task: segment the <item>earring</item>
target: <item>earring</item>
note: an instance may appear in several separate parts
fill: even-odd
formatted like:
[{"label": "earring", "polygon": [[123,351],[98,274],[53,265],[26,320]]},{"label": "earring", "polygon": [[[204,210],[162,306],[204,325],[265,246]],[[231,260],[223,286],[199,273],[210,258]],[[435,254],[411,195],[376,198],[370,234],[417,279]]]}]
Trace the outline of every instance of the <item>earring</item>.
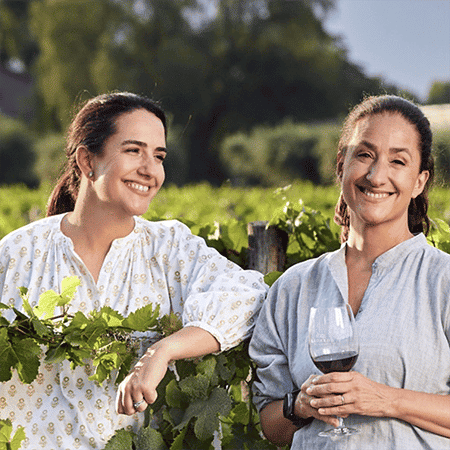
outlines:
[{"label": "earring", "polygon": [[89,178],[92,178],[94,174],[93,170],[92,172],[91,170],[88,174]]}]

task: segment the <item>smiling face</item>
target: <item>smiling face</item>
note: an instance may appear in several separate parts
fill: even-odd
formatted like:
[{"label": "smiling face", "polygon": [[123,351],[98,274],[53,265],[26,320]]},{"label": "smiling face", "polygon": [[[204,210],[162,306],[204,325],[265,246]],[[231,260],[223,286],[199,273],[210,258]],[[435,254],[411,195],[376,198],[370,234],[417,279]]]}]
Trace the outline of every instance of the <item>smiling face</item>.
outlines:
[{"label": "smiling face", "polygon": [[113,211],[116,218],[145,214],[151,201],[156,195],[164,181],[165,176],[163,162],[166,155],[164,126],[160,120],[153,114],[144,109],[138,109],[120,115],[116,120],[116,132],[106,140],[102,153],[92,158],[92,169],[94,173],[92,184],[95,195],[100,207]]},{"label": "smiling face", "polygon": [[339,156],[338,161],[343,196],[349,208],[351,228],[356,229],[367,226],[373,226],[381,224],[389,224],[396,227],[400,232],[408,233],[408,208],[411,198],[417,197],[423,190],[429,175],[427,171],[419,172],[421,161],[418,133],[414,125],[409,122],[399,113],[382,113],[368,116],[357,121],[350,139],[344,156]]}]

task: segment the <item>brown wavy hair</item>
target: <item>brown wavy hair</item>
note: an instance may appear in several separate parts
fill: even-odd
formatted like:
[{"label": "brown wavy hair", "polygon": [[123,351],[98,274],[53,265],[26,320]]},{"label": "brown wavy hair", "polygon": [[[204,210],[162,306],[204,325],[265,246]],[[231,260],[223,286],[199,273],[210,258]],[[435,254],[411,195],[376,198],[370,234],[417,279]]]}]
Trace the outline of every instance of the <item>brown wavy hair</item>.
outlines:
[{"label": "brown wavy hair", "polygon": [[69,127],[66,138],[66,153],[67,159],[63,173],[59,179],[48,200],[46,216],[50,216],[72,211],[74,208],[79,189],[81,172],[76,161],[76,151],[79,146],[84,146],[93,154],[101,154],[106,140],[116,132],[116,120],[122,114],[139,109],[146,109],[160,119],[163,124],[165,133],[167,133],[165,113],[158,103],[146,97],[127,92],[114,92],[100,95],[86,101],[81,107]]},{"label": "brown wavy hair", "polygon": [[[401,97],[390,95],[383,95],[379,96],[369,96],[351,110],[344,123],[338,146],[338,163],[336,169],[337,177],[341,179],[343,160],[345,155],[356,124],[360,120],[365,117],[377,114],[390,113],[398,113],[415,127],[420,138],[420,149],[421,157],[420,172],[429,171],[429,177],[421,194],[410,201],[408,212],[408,225],[410,232],[416,234],[422,232],[427,235],[430,228],[430,221],[428,215],[428,192],[434,177],[434,161],[432,153],[432,133],[429,122],[419,107],[412,102]],[[348,238],[350,223],[348,207],[341,193],[335,209],[334,221],[341,226],[341,242],[345,242]]]}]

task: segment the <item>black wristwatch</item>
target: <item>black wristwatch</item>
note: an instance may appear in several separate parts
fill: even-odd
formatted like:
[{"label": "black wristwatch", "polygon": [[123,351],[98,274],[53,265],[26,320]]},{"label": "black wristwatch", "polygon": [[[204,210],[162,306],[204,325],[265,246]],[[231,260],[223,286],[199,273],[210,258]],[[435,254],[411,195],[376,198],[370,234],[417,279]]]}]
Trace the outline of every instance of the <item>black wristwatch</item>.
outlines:
[{"label": "black wristwatch", "polygon": [[283,416],[287,419],[291,421],[296,427],[301,428],[311,423],[315,419],[312,417],[308,417],[310,418],[303,419],[295,415],[294,410],[295,402],[297,397],[301,390],[299,389],[293,391],[286,394],[283,401]]}]

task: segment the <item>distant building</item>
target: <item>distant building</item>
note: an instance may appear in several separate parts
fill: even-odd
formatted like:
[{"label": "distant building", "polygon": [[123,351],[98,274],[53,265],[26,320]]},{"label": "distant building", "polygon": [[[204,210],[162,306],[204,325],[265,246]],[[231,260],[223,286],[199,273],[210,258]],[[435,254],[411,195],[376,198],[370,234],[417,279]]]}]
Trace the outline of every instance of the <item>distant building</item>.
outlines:
[{"label": "distant building", "polygon": [[16,73],[9,70],[4,67],[0,66],[0,113],[1,113],[14,118],[20,118],[30,122],[34,113],[35,106],[33,98],[33,80],[31,76],[27,74]]}]

